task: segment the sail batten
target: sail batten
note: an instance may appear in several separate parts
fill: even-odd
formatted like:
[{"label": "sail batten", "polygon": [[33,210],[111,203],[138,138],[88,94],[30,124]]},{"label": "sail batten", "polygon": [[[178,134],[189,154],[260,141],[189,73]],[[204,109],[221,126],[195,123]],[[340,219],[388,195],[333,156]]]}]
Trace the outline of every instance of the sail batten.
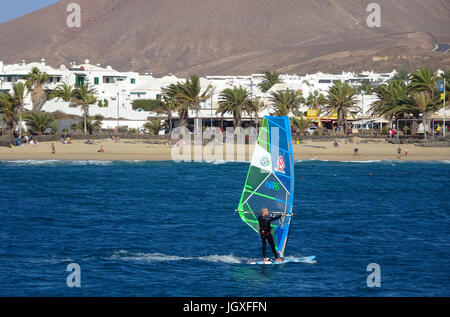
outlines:
[{"label": "sail batten", "polygon": [[275,242],[276,248],[280,255],[283,256],[287,241],[292,217],[294,182],[294,165],[291,135],[289,120],[287,117],[270,117],[266,116],[263,120],[257,140],[244,187],[238,207],[238,212],[244,222],[251,227],[254,231],[259,232],[259,226],[257,220],[262,208],[266,207],[272,212],[278,212],[285,213],[287,217],[282,217],[280,220],[273,222],[272,233]]}]

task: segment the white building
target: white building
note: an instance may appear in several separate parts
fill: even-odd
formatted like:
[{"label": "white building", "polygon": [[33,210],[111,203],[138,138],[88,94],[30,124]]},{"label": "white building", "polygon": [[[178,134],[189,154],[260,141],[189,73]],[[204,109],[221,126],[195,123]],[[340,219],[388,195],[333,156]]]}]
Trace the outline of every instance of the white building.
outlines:
[{"label": "white building", "polygon": [[[23,60],[20,64],[6,65],[0,61],[0,91],[12,91],[13,84],[21,80],[36,67],[50,75],[49,82],[43,87],[49,92],[63,82],[73,86],[88,83],[96,89],[98,99],[102,101],[103,107],[94,104],[90,108],[90,116],[99,114],[106,118],[104,122],[104,128],[112,128],[118,125],[133,128],[140,128],[151,117],[155,117],[159,115],[138,109],[133,110],[132,106],[133,100],[144,99],[160,99],[163,88],[175,83],[185,81],[185,78],[178,78],[171,74],[158,78],[154,77],[150,74],[141,75],[136,72],[120,72],[115,70],[110,66],[92,65],[88,59],[83,64],[79,65],[74,62],[69,66],[61,65],[57,69],[46,64],[43,58],[40,63],[27,63]],[[247,76],[207,76],[200,79],[202,88],[206,89],[210,84],[214,89],[211,98],[202,104],[202,109],[199,113],[199,117],[206,120],[232,119],[231,115],[220,116],[216,114],[220,92],[227,88],[243,86],[251,92],[252,98],[260,98],[268,104],[267,98],[272,91],[289,89],[301,91],[304,97],[316,90],[326,95],[329,88],[338,80],[354,85],[359,85],[364,82],[381,83],[391,78],[395,74],[395,70],[391,73],[377,74],[372,72],[332,74],[325,74],[320,72],[303,76],[293,75],[281,75],[282,83],[275,86],[267,93],[262,93],[258,86],[264,78],[264,74],[254,74]],[[58,100],[49,100],[42,109],[49,112],[59,111],[70,114],[82,116],[81,109],[69,107],[69,103]],[[367,111],[371,103],[376,100],[374,96],[358,96],[358,105],[362,107],[363,111],[356,114],[360,117],[367,117]],[[25,107],[31,110],[31,99],[28,95]],[[272,110],[268,107],[260,116],[269,114]],[[196,113],[190,112],[190,118],[196,117]],[[306,104],[301,110],[307,110]],[[176,112],[173,119],[177,119]]]}]

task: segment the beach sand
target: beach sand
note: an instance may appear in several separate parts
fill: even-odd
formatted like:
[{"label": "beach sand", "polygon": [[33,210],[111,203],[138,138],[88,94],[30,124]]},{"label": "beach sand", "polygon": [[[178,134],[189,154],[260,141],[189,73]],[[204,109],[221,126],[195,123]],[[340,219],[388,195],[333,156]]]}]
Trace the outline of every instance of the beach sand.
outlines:
[{"label": "beach sand", "polygon": [[[132,161],[136,160],[164,161],[173,159],[171,146],[164,144],[150,144],[143,140],[123,140],[117,143],[111,140],[96,140],[94,145],[89,145],[80,140],[76,140],[71,144],[63,144],[55,141],[56,154],[51,154],[51,142],[44,142],[37,145],[26,145],[10,148],[0,147],[0,161],[29,160],[91,160],[110,161],[117,160]],[[435,160],[446,161],[450,160],[450,147],[423,147],[412,144],[400,145],[390,144],[381,139],[366,140],[354,138],[352,143],[340,140],[339,147],[334,147],[331,141],[318,141],[308,140],[301,144],[294,144],[294,160],[306,160],[351,161],[396,160],[398,146],[403,150],[402,161],[426,161]],[[240,151],[245,151],[245,155],[233,156],[238,161],[248,160],[253,150],[250,146],[240,146]],[[214,154],[210,147],[204,147],[201,151]],[[353,156],[354,147],[359,149],[359,156]],[[98,153],[100,146],[104,146],[105,153]],[[408,150],[408,156],[404,155],[405,150]],[[211,160],[211,157],[204,157],[205,160]],[[226,156],[226,147],[222,150]],[[173,150],[178,153],[179,148]],[[221,158],[221,155],[215,156]]]}]

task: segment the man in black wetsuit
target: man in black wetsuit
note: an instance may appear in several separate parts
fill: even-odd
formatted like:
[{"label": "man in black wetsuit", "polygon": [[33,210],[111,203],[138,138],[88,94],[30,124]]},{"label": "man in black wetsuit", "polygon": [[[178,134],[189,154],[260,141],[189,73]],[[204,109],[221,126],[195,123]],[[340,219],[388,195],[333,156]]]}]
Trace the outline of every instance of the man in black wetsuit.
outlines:
[{"label": "man in black wetsuit", "polygon": [[279,257],[274,244],[273,238],[271,232],[271,226],[270,224],[272,221],[280,219],[285,214],[281,214],[273,217],[269,216],[269,210],[266,208],[262,208],[262,214],[258,217],[258,221],[260,229],[260,233],[262,242],[263,262],[265,263],[269,260],[266,257],[266,240],[268,241],[273,253],[275,257],[275,262],[281,262],[284,260]]}]

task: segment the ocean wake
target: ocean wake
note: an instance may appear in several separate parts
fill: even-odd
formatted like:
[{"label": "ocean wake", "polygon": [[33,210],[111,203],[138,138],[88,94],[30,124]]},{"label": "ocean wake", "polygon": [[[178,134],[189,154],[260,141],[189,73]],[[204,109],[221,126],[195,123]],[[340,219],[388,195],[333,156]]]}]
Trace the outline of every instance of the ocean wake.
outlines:
[{"label": "ocean wake", "polygon": [[231,254],[229,255],[210,255],[194,257],[185,257],[173,255],[168,255],[160,253],[135,253],[129,252],[125,250],[121,250],[115,253],[110,257],[111,259],[127,261],[150,262],[160,262],[183,261],[198,261],[218,263],[235,264],[246,263],[249,259],[241,258],[237,257]]},{"label": "ocean wake", "polygon": [[[184,257],[173,255],[168,255],[160,253],[135,253],[129,252],[125,250],[119,250],[121,251],[114,252],[110,259],[117,260],[128,261],[145,262],[149,263],[160,262],[187,261],[195,261],[215,263],[232,264],[246,264],[253,259],[243,257],[239,257],[232,254],[224,255],[210,255],[191,257]],[[293,263],[307,263],[312,264],[316,263],[316,260],[311,261],[307,261],[308,257],[304,257],[288,256],[284,258]]]},{"label": "ocean wake", "polygon": [[114,161],[109,161],[87,160],[72,160],[68,161],[62,160],[19,160],[15,161],[0,161],[0,164],[4,164],[16,166],[52,166],[56,165],[75,166],[100,165],[111,165]]}]

